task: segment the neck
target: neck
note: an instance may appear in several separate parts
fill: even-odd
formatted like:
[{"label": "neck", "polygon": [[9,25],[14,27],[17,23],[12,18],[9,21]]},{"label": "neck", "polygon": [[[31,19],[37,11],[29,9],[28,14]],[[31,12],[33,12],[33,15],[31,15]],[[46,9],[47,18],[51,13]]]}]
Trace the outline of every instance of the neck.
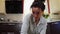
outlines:
[{"label": "neck", "polygon": [[39,21],[40,20],[40,16],[39,18],[35,18],[36,21]]},{"label": "neck", "polygon": [[36,19],[35,17],[35,20],[36,26],[39,22],[40,18]]}]

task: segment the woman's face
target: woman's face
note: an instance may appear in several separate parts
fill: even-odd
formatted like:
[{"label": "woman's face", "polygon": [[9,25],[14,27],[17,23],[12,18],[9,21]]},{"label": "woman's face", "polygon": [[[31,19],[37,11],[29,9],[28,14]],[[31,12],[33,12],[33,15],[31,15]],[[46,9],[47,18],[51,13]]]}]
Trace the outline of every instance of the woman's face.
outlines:
[{"label": "woman's face", "polygon": [[36,7],[33,7],[32,10],[32,15],[35,16],[33,17],[37,19],[41,17],[43,12],[40,8]]}]

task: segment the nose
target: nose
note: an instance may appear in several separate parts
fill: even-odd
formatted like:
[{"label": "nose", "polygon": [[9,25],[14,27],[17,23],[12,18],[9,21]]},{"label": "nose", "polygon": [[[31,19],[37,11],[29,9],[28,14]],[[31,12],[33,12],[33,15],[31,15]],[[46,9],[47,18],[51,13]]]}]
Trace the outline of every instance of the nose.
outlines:
[{"label": "nose", "polygon": [[33,15],[36,19],[38,16],[37,14],[33,14]]}]

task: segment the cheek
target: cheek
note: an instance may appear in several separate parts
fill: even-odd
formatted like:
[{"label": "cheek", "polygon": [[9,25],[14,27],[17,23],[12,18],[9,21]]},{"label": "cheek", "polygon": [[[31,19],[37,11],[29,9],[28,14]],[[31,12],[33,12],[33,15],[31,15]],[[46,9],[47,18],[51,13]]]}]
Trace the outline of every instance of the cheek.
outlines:
[{"label": "cheek", "polygon": [[33,14],[34,17],[37,18],[39,17],[39,15]]},{"label": "cheek", "polygon": [[41,16],[43,14],[41,13],[38,15]]},{"label": "cheek", "polygon": [[41,13],[38,15],[42,16],[43,14],[43,12],[39,12]]},{"label": "cheek", "polygon": [[33,14],[33,17],[37,17],[37,15],[35,14]]},{"label": "cheek", "polygon": [[36,17],[41,17],[42,15],[42,13],[41,13]]}]

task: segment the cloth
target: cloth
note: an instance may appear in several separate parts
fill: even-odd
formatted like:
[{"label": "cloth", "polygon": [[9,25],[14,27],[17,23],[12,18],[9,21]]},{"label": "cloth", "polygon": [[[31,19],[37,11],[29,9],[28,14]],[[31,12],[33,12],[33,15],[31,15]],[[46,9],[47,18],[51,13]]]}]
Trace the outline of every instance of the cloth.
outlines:
[{"label": "cloth", "polygon": [[29,14],[26,16],[25,17],[23,20],[23,22],[21,30],[21,34],[46,34],[47,24],[47,22],[45,18],[41,16],[38,24],[36,25],[37,24],[33,23],[34,19],[32,18],[30,17],[32,17],[30,13],[30,16]]}]

